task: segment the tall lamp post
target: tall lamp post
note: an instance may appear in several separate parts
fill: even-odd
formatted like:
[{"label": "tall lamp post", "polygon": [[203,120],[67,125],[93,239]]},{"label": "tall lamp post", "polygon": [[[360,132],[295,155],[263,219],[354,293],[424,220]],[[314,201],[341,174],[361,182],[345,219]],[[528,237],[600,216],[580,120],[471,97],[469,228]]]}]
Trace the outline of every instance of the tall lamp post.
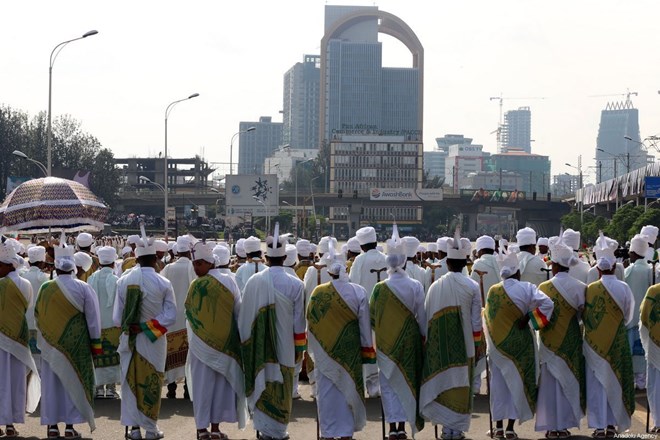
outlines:
[{"label": "tall lamp post", "polygon": [[[581,165],[581,154],[578,158],[578,165],[577,167],[567,163],[565,165],[578,170],[579,176],[580,198],[579,206],[580,208],[580,226],[582,227],[583,222],[584,210],[584,202],[583,197],[584,199],[583,188],[583,177]],[[576,194],[577,196],[577,191]]]},{"label": "tall lamp post", "polygon": [[244,130],[236,132],[232,137],[230,143],[230,170],[229,174],[232,175],[233,173],[233,142],[236,136],[241,135],[239,134],[251,132],[256,130],[256,127],[252,126]]},{"label": "tall lamp post", "polygon": [[165,131],[164,146],[164,182],[163,186],[164,190],[164,212],[165,216],[164,220],[164,240],[167,241],[168,237],[168,227],[169,223],[168,214],[168,153],[167,149],[168,147],[168,118],[170,113],[176,104],[199,96],[199,93],[194,93],[185,98],[171,102],[166,108],[164,122]]},{"label": "tall lamp post", "polygon": [[46,177],[49,177],[49,174],[45,166],[40,162],[29,157],[24,153],[23,152],[18,150],[13,150],[12,154],[21,158],[29,161],[33,163],[38,166],[41,171],[43,172]]},{"label": "tall lamp post", "polygon": [[304,161],[294,163],[294,173],[295,195],[295,207],[296,216],[295,214],[296,224],[296,238],[299,234],[298,209],[298,175],[297,166],[314,160],[314,158],[311,158]]},{"label": "tall lamp post", "polygon": [[52,106],[52,72],[54,63],[60,52],[68,43],[86,38],[98,34],[98,30],[91,30],[82,35],[82,36],[59,43],[51,52],[49,66],[49,80],[48,103],[47,137],[47,176],[51,176],[52,162]]},{"label": "tall lamp post", "polygon": [[270,233],[270,214],[267,206],[266,206],[264,201],[256,196],[253,196],[254,201],[255,200],[263,206],[265,211],[266,211],[266,225],[267,229],[266,234]]}]

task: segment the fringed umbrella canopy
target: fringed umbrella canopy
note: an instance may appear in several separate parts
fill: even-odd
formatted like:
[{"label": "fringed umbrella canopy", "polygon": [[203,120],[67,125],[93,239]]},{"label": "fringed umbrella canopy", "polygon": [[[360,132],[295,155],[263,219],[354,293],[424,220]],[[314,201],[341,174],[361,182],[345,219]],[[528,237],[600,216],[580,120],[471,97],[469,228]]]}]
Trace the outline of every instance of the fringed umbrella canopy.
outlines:
[{"label": "fringed umbrella canopy", "polygon": [[9,232],[13,231],[38,234],[47,232],[51,229],[63,229],[67,232],[74,232],[84,230],[102,230],[109,208],[92,191],[81,183],[70,180],[53,177],[47,177],[27,181],[18,186],[4,201],[0,207],[0,232]]}]

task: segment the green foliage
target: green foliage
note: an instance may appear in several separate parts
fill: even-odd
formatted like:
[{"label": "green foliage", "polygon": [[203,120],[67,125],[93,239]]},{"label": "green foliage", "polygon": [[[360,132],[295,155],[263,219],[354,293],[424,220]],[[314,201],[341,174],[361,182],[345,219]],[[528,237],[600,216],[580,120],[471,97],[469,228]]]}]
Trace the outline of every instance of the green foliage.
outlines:
[{"label": "green foliage", "polygon": [[643,211],[643,207],[638,207],[642,209],[642,214],[638,216],[632,225],[628,230],[628,236],[627,240],[630,240],[634,235],[639,233],[642,227],[648,225],[660,225],[660,209],[656,208],[651,208],[644,212]]},{"label": "green foliage", "polygon": [[[92,135],[82,131],[80,122],[67,115],[55,118],[52,122],[52,170],[63,169],[75,172],[82,170],[91,172],[90,188],[111,207],[115,203],[120,176],[114,165],[113,155],[110,150],[102,148],[100,141]],[[43,177],[43,173],[38,166],[11,154],[15,150],[21,151],[31,158],[47,166],[47,114],[43,111],[31,118],[25,112],[6,106],[0,106],[0,193],[5,193],[7,176]]]},{"label": "green foliage", "polygon": [[581,214],[578,210],[574,210],[565,215],[561,219],[561,223],[563,230],[572,229],[580,232],[582,241],[587,244],[592,245],[598,237],[600,230],[604,230],[608,225],[608,220],[601,216],[596,216],[590,212],[584,212]]},{"label": "green foliage", "polygon": [[622,244],[629,240],[632,236],[630,233],[631,229],[637,220],[639,218],[644,214],[644,210],[643,206],[624,205],[617,210],[613,216],[611,221],[605,231],[611,238],[613,238]]}]

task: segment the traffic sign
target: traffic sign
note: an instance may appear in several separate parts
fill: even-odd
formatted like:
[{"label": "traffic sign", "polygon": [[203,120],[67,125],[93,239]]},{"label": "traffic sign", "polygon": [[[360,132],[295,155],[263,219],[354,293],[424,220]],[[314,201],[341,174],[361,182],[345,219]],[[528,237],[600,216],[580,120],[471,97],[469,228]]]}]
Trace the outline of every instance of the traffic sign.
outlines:
[{"label": "traffic sign", "polygon": [[646,176],[645,179],[645,198],[649,198],[656,199],[660,198],[660,177],[656,177]]}]

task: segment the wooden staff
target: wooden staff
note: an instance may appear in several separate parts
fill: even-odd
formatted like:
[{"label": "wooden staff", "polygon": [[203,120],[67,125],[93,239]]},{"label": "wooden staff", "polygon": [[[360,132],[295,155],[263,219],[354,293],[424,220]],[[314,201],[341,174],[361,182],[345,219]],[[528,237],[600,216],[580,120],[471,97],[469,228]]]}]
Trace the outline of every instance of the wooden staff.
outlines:
[{"label": "wooden staff", "polygon": [[381,273],[387,270],[387,268],[383,268],[379,269],[372,269],[371,268],[370,273],[376,273],[377,278],[377,282],[380,282],[381,280]]},{"label": "wooden staff", "polygon": [[[489,422],[489,436],[493,439],[493,430],[492,415],[490,403],[490,376],[488,358],[485,354],[486,369],[487,389],[488,402]],[[483,279],[484,275],[489,273],[486,271],[482,271],[474,269],[473,271],[479,276],[479,284],[481,296],[482,303],[482,307],[486,308],[485,307],[485,297]],[[484,337],[483,344],[487,343]],[[472,380],[472,378],[469,379]]]},{"label": "wooden staff", "polygon": [[442,266],[442,265],[438,263],[439,264],[430,264],[426,267],[429,267],[431,270],[431,282],[432,284],[435,280],[435,270],[441,268]]}]

